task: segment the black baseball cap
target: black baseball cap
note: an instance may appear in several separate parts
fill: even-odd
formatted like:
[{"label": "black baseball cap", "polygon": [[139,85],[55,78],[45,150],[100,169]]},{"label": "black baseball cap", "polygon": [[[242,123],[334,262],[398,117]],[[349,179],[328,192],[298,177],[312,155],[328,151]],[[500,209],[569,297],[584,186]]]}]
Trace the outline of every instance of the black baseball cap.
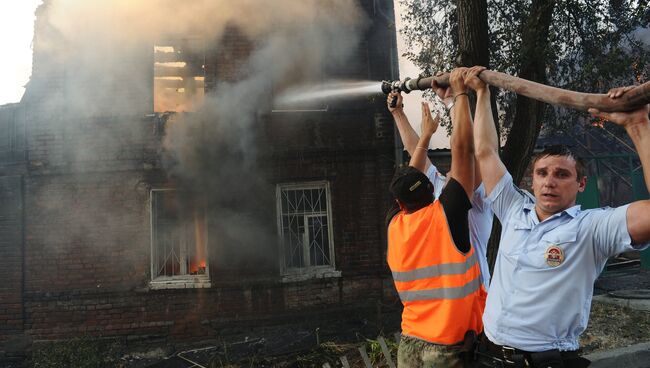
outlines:
[{"label": "black baseball cap", "polygon": [[401,202],[404,207],[410,212],[415,211],[433,202],[433,185],[426,175],[417,169],[411,166],[406,166],[398,169],[393,178],[390,185],[390,190],[394,197]]}]

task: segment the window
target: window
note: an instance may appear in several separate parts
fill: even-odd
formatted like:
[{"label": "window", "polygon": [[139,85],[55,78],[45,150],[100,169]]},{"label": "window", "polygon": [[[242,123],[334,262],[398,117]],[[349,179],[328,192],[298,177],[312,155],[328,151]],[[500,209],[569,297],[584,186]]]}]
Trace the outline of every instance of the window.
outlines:
[{"label": "window", "polygon": [[193,208],[195,206],[185,204],[180,191],[164,190],[151,190],[152,253],[151,262],[152,288],[178,288],[209,287],[209,270],[207,262],[207,222],[204,210]]},{"label": "window", "polygon": [[169,111],[180,112],[194,111],[197,105],[201,103],[204,97],[205,67],[205,48],[204,41],[200,38],[186,38],[159,42],[154,47],[154,112],[165,112]]},{"label": "window", "polygon": [[284,273],[302,273],[307,270],[334,270],[334,257],[332,236],[331,213],[329,186],[327,182],[314,182],[312,183],[278,185],[277,190],[278,225],[281,242],[281,250],[282,268]]}]

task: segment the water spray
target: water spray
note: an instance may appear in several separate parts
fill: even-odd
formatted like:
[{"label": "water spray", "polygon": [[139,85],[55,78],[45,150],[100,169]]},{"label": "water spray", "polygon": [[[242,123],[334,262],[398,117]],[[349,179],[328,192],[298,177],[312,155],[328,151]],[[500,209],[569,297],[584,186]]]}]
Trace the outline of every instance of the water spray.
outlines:
[{"label": "water spray", "polygon": [[[508,90],[533,99],[554,105],[585,111],[589,108],[596,108],[601,111],[609,112],[620,111],[631,111],[650,103],[650,82],[647,82],[628,91],[621,97],[616,99],[609,98],[607,94],[596,94],[577,92],[553,87],[519,78],[502,73],[489,70],[484,70],[479,74],[479,78],[489,85]],[[401,81],[383,81],[380,88],[385,95],[393,91],[408,93],[414,90],[429,90],[434,79],[439,87],[449,87],[449,74],[445,73],[432,77],[405,78]],[[395,97],[391,103],[391,107],[395,107],[397,99]]]}]

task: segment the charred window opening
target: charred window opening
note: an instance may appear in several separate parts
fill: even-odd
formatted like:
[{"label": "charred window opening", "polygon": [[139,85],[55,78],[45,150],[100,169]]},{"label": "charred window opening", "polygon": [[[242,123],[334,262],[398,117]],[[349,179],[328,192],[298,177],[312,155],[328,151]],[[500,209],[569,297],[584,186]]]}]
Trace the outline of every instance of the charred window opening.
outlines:
[{"label": "charred window opening", "polygon": [[174,190],[151,190],[152,251],[152,282],[191,281],[196,283],[207,282],[209,278],[209,271],[207,259],[207,222],[205,210],[187,204],[181,192]]},{"label": "charred window opening", "polygon": [[154,47],[154,112],[160,113],[169,111],[178,112],[194,111],[204,98],[205,68],[205,45],[202,38],[184,38],[158,42]]},{"label": "charred window opening", "polygon": [[328,182],[318,182],[316,183],[294,184],[279,185],[277,189],[278,224],[282,247],[283,270],[287,272],[304,270],[310,268],[334,268],[334,254],[333,249],[329,187]]}]

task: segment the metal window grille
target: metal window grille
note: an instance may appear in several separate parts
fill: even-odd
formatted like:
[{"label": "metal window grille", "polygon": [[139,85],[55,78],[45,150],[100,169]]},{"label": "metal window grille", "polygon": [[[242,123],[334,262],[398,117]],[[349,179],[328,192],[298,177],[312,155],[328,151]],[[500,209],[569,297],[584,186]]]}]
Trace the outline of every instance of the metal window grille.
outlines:
[{"label": "metal window grille", "polygon": [[195,209],[183,203],[177,191],[173,190],[151,190],[151,199],[152,243],[152,262],[151,269],[152,279],[205,276],[209,275],[207,260],[207,224],[205,211]]},{"label": "metal window grille", "polygon": [[334,255],[333,250],[329,187],[327,182],[301,184],[279,185],[277,190],[278,208],[278,224],[282,247],[283,266],[285,270],[325,266],[334,267]]}]

